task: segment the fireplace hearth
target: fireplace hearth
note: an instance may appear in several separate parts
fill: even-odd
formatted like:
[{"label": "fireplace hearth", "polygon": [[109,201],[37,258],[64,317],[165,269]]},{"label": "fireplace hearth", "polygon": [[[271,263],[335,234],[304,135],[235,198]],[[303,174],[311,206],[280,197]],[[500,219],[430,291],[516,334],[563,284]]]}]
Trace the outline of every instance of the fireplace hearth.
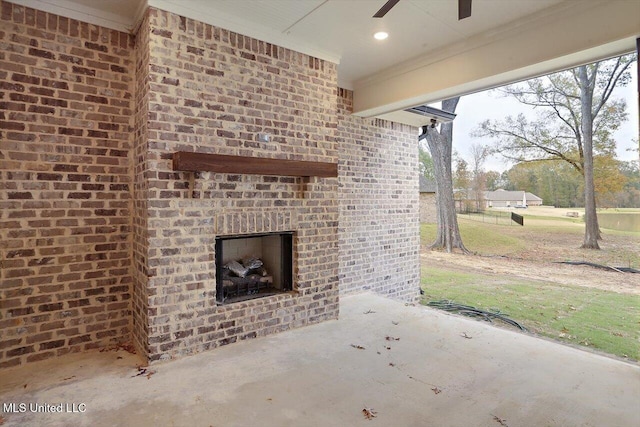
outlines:
[{"label": "fireplace hearth", "polygon": [[229,304],[291,291],[293,287],[293,232],[283,232],[281,233],[268,233],[217,237],[215,241],[216,259],[216,299],[218,304]]}]

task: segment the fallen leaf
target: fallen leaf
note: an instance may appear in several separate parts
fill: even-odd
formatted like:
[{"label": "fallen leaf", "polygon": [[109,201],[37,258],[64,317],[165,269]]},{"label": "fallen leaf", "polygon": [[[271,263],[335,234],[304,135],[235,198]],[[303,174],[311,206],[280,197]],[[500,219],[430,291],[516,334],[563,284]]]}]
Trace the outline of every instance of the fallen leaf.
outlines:
[{"label": "fallen leaf", "polygon": [[386,336],[385,340],[386,339],[388,341],[398,341],[401,339],[399,338],[392,337],[390,336]]},{"label": "fallen leaf", "polygon": [[616,332],[611,333],[615,336],[622,337],[623,335],[622,333]]},{"label": "fallen leaf", "polygon": [[460,334],[462,337],[468,339],[472,339],[472,336],[469,336],[466,332],[462,332],[464,333]]},{"label": "fallen leaf", "polygon": [[26,388],[27,386],[27,384],[25,384],[24,383],[23,388]]},{"label": "fallen leaf", "polygon": [[508,427],[508,424],[507,424],[505,419],[502,419],[497,416],[493,415],[493,419],[497,422],[502,426],[504,427]]},{"label": "fallen leaf", "polygon": [[399,325],[399,322],[395,321],[392,321],[392,324],[395,325]]},{"label": "fallen leaf", "polygon": [[362,411],[363,414],[366,419],[370,420],[376,417],[377,416],[377,412],[372,409],[366,408],[365,407]]},{"label": "fallen leaf", "polygon": [[76,377],[75,376],[74,374],[73,376],[69,377],[63,379],[63,381],[69,380]]},{"label": "fallen leaf", "polygon": [[0,416],[0,425],[4,424],[5,420],[6,419],[2,416]]},{"label": "fallen leaf", "polygon": [[364,314],[372,314],[377,312],[374,311],[369,309],[369,310],[363,313]]},{"label": "fallen leaf", "polygon": [[138,374],[137,374],[131,377],[135,377],[145,375],[147,371],[145,370],[147,369],[140,371],[139,370]]},{"label": "fallen leaf", "polygon": [[390,350],[391,350],[391,347],[387,346],[385,346],[385,349]]},{"label": "fallen leaf", "polygon": [[389,365],[389,366],[394,367],[395,367],[395,364],[390,362]]},{"label": "fallen leaf", "polygon": [[363,350],[366,348],[360,345],[351,344],[351,347],[361,350]]},{"label": "fallen leaf", "polygon": [[145,375],[147,373],[147,369],[143,367],[139,366],[137,366],[138,373],[135,375],[131,376],[132,378],[135,377]]},{"label": "fallen leaf", "polygon": [[137,366],[138,372],[136,375],[131,376],[131,377],[146,376],[148,380],[149,379],[151,375],[155,374],[157,372],[156,371],[148,369],[148,367]]},{"label": "fallen leaf", "polygon": [[441,393],[442,390],[440,389],[436,386],[437,387],[432,387],[431,390],[435,393],[433,394],[437,394]]}]

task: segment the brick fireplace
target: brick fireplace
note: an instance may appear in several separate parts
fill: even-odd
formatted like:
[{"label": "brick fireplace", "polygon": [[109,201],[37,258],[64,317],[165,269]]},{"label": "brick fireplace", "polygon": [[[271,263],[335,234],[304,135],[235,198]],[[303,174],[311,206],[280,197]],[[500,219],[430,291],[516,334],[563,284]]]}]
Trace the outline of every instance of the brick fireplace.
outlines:
[{"label": "brick fireplace", "polygon": [[217,237],[215,247],[216,261],[216,300],[218,304],[227,304],[289,292],[293,290],[293,270],[295,262],[293,255],[294,232],[236,235]]},{"label": "brick fireplace", "polygon": [[[124,341],[133,341],[139,352],[151,361],[166,360],[334,318],[339,315],[339,295],[367,290],[405,301],[415,301],[418,294],[418,209],[416,128],[381,120],[351,116],[352,91],[338,88],[335,64],[151,7],[134,36],[0,1],[5,68],[0,75],[4,85],[0,190],[0,253],[2,257],[0,300],[0,369]],[[215,248],[230,237],[287,235],[290,239],[290,282],[279,278],[279,288],[258,298],[221,298],[218,285],[219,265],[229,263]],[[174,167],[176,152],[266,160],[268,169],[238,170]],[[306,173],[309,165],[332,165],[333,173]],[[255,247],[245,253],[233,248],[235,258],[257,255]]]},{"label": "brick fireplace", "polygon": [[[139,84],[147,86],[141,104],[148,114],[140,117],[139,128],[147,128],[136,140],[142,161],[135,179],[142,208],[139,216],[147,218],[146,228],[135,229],[134,237],[141,250],[136,256],[146,269],[134,285],[134,298],[148,301],[147,313],[134,314],[134,334],[140,337],[138,345],[147,349],[149,360],[166,359],[337,317],[338,313],[338,210],[336,177],[301,177],[270,173],[221,173],[214,171],[175,171],[172,161],[175,152],[224,155],[277,160],[319,162],[337,165],[337,89],[335,65],[159,10],[151,9],[140,29],[149,40],[139,37],[137,49],[148,50],[149,55],[138,55],[139,68],[148,71],[148,75],[137,75]],[[290,291],[222,305],[216,291],[216,239],[224,236],[281,233],[293,232],[293,278]],[[258,133],[271,134],[270,142],[259,142]]]}]

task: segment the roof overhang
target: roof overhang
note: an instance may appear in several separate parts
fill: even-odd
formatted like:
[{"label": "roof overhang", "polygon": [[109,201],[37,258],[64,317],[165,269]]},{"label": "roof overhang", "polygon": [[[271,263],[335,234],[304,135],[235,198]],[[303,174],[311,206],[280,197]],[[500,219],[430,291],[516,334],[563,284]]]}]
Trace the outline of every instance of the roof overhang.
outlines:
[{"label": "roof overhang", "polygon": [[354,114],[364,117],[377,117],[413,124],[405,120],[406,114],[396,114],[411,107],[480,91],[635,51],[636,38],[640,37],[640,1],[595,1],[591,2],[580,2],[580,8],[573,2],[567,2],[545,14],[539,14],[533,19],[508,28],[463,42],[425,57],[404,63],[356,83],[354,90]]},{"label": "roof overhang", "polygon": [[[461,22],[447,22],[456,3],[421,0],[404,0],[383,20],[372,20],[367,11],[372,6],[367,2],[340,0],[310,0],[295,2],[232,2],[221,0],[8,0],[14,3],[123,31],[134,32],[147,7],[152,6],[218,26],[339,64],[339,70],[348,70],[347,58],[354,62],[354,58],[340,53],[341,44],[351,42],[350,55],[366,52],[369,56],[366,69],[371,75],[360,74],[343,86],[354,90],[354,114],[364,117],[376,117],[416,126],[425,125],[423,117],[404,111],[409,108],[492,88],[634,51],[636,39],[640,37],[640,0],[540,1],[534,13],[517,15],[517,0],[501,6],[494,0],[485,0],[486,12],[493,11],[480,20],[483,8],[477,7],[473,17]],[[363,39],[362,31],[375,23],[392,23],[395,15],[403,20],[396,26],[414,18],[429,19],[429,28],[403,26],[405,36],[426,46],[433,40],[446,34],[450,44],[438,44],[439,48],[427,49],[417,45],[418,57],[394,57],[395,65],[384,69],[379,64],[394,64],[388,61],[399,47],[388,51]],[[500,11],[495,8],[509,9],[510,20],[499,20]],[[332,44],[326,45],[327,35],[339,32],[340,38],[331,38]],[[474,25],[482,31],[470,32]],[[284,30],[275,24],[287,24]],[[322,47],[318,43],[321,39],[326,41]],[[338,83],[344,73],[339,71]],[[255,20],[246,19],[249,13]]]}]

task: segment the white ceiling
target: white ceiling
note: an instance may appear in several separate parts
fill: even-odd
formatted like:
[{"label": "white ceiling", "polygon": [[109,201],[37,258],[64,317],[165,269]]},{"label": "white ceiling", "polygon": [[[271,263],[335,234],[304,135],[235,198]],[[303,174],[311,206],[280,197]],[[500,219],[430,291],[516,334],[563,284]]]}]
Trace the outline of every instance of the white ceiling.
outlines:
[{"label": "white ceiling", "polygon": [[[338,82],[341,87],[355,89],[356,111],[362,111],[365,116],[377,116],[443,98],[447,95],[465,93],[573,65],[581,61],[594,60],[631,50],[640,32],[640,0],[473,0],[471,17],[458,21],[456,0],[402,0],[381,19],[371,17],[387,0],[9,0],[16,3],[124,31],[133,31],[147,5],[166,10],[317,57],[338,63]],[[374,41],[373,34],[380,30],[388,31],[389,39],[382,41]],[[556,59],[583,51],[588,53],[563,62]],[[423,83],[427,80],[438,80],[440,86]],[[533,62],[546,65],[528,68]],[[610,47],[593,50],[605,44]],[[502,63],[494,68],[492,62]]]},{"label": "white ceiling", "polygon": [[[207,22],[339,63],[338,70],[340,87],[352,88],[357,81],[410,59],[422,56],[514,22],[522,22],[523,18],[559,4],[563,0],[473,0],[472,17],[457,21],[457,0],[402,0],[381,19],[371,17],[387,0],[148,0],[150,5],[195,16]],[[61,14],[85,14],[85,20],[102,19],[102,25],[130,30],[134,28],[145,0],[17,0],[16,2],[39,8],[57,6]],[[386,41],[376,41],[372,35],[379,30],[386,30],[390,35]]]},{"label": "white ceiling", "polygon": [[[160,4],[171,7],[193,8],[212,17],[222,26],[233,27],[244,34],[276,37],[280,43],[302,50],[313,50],[319,56],[339,62],[338,70],[339,84],[343,87],[352,88],[355,82],[397,64],[504,25],[559,3],[562,0],[473,0],[473,12],[470,18],[458,21],[457,0],[402,0],[381,19],[371,17],[387,0],[238,0],[234,1],[180,0],[163,0]],[[381,29],[391,34],[387,40],[377,42],[372,35]]]}]

